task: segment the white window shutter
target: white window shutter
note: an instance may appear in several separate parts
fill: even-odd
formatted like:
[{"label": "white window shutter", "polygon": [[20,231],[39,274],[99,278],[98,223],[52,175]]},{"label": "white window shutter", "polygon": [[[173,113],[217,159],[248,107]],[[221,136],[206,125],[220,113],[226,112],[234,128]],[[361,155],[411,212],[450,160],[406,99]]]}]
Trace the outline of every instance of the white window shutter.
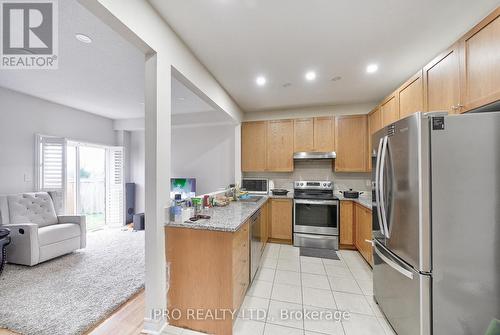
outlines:
[{"label": "white window shutter", "polygon": [[124,152],[123,147],[112,147],[107,149],[108,155],[107,159],[106,194],[106,224],[110,226],[120,226],[124,224]]},{"label": "white window shutter", "polygon": [[36,155],[36,168],[37,172],[36,177],[37,191],[45,191],[57,196],[58,201],[54,203],[56,208],[56,212],[60,213],[64,211],[64,204],[66,185],[66,139],[61,137],[55,137],[40,135],[36,135],[36,142],[37,146]]}]

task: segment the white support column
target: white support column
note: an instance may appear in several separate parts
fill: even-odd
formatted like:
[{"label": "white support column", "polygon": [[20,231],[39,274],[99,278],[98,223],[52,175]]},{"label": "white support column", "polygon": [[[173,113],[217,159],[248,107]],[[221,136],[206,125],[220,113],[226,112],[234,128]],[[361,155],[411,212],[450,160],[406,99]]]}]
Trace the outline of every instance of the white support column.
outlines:
[{"label": "white support column", "polygon": [[146,306],[144,326],[144,333],[159,334],[167,323],[159,313],[164,311],[167,305],[167,277],[165,253],[165,236],[164,232],[165,208],[169,201],[170,187],[171,123],[170,119],[171,109],[171,71],[169,62],[160,60],[155,54],[146,59],[145,108],[146,112],[145,125],[145,141],[146,145],[145,158],[146,162],[145,177],[145,240],[146,248],[145,252],[146,288],[145,294]]}]

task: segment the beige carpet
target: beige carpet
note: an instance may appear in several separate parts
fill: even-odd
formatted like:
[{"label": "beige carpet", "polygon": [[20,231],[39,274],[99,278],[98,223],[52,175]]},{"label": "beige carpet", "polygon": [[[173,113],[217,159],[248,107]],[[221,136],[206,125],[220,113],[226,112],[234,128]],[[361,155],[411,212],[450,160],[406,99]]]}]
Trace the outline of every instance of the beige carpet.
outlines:
[{"label": "beige carpet", "polygon": [[4,272],[0,278],[0,328],[7,328],[26,335],[66,335],[81,334],[107,316],[144,286],[144,232],[121,231],[117,228],[89,233],[87,239],[87,248],[32,267],[19,266],[7,264]]}]

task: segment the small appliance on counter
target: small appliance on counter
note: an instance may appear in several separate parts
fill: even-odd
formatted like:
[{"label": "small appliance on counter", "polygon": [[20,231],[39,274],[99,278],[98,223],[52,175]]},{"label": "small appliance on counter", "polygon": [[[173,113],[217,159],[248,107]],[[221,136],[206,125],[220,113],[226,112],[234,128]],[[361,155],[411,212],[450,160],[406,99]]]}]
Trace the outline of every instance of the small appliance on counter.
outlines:
[{"label": "small appliance on counter", "polygon": [[351,188],[348,190],[343,191],[339,191],[343,196],[344,198],[355,199],[359,198],[360,195],[364,193],[365,192],[353,191],[353,189]]},{"label": "small appliance on counter", "polygon": [[264,178],[242,178],[241,188],[249,193],[258,194],[268,194],[270,189],[269,184],[269,180]]}]

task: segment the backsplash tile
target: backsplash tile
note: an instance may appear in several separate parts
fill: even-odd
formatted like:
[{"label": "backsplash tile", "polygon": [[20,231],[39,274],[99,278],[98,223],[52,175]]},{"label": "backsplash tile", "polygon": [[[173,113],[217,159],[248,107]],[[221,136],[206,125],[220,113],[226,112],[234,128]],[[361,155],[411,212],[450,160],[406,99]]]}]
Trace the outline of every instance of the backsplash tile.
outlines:
[{"label": "backsplash tile", "polygon": [[298,180],[333,180],[335,190],[345,190],[351,188],[360,191],[369,191],[371,188],[371,173],[337,173],[332,170],[332,162],[328,160],[321,161],[317,160],[315,161],[296,161],[294,165],[294,171],[289,173],[273,172],[244,172],[242,177],[259,177],[273,180],[275,187],[278,188],[293,189],[293,181]]}]

